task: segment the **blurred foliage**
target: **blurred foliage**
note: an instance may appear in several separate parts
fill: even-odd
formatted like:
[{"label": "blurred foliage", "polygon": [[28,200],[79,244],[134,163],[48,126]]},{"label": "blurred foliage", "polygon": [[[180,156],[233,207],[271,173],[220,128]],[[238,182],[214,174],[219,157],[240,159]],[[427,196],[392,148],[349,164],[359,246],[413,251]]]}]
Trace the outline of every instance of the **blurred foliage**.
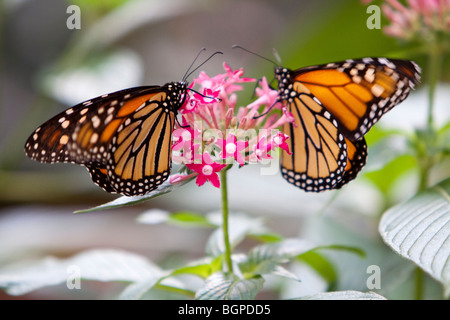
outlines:
[{"label": "blurred foliage", "polygon": [[105,15],[117,9],[121,6],[130,1],[128,0],[75,0],[71,1],[66,1],[70,4],[76,5],[80,7],[80,8],[83,13],[83,19],[86,19],[87,22],[94,22]]}]

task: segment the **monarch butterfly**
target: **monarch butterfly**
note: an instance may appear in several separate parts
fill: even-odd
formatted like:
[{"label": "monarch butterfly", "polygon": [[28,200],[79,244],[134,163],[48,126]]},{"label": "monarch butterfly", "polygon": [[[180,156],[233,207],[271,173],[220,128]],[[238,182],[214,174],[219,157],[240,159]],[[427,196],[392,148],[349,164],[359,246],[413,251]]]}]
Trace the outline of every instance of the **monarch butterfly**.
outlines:
[{"label": "monarch butterfly", "polygon": [[338,189],[356,177],[365,164],[367,156],[367,148],[364,136],[380,117],[405,99],[420,79],[420,67],[411,61],[382,58],[364,58],[301,68],[294,71],[283,67],[275,67],[275,76],[278,82],[279,100],[294,117],[294,123],[288,123],[283,126],[283,132],[289,136],[288,144],[292,154],[282,151],[280,159],[282,176],[290,183],[306,191],[317,192],[332,189]]},{"label": "monarch butterfly", "polygon": [[118,193],[128,196],[143,195],[155,189],[168,178],[171,168],[172,133],[178,110],[182,107],[186,99],[188,87],[186,78],[216,54],[222,52],[216,52],[189,73],[192,66],[200,54],[201,50],[180,82],[171,82],[161,86],[144,86],[127,89],[104,95],[81,103],[58,114],[37,128],[30,136],[25,145],[25,152],[31,159],[46,163],[67,162],[78,164],[86,167],[94,183],[111,193]]}]

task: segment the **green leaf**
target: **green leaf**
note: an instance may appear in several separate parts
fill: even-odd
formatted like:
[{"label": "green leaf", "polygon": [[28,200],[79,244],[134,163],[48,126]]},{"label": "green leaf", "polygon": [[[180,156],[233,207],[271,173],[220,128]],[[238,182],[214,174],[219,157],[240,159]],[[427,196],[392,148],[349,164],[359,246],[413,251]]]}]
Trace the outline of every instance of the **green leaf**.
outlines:
[{"label": "green leaf", "polygon": [[365,135],[365,139],[368,146],[372,149],[375,145],[384,140],[391,138],[394,136],[402,135],[403,134],[400,130],[394,129],[387,129],[379,126],[375,126],[371,128],[371,130]]},{"label": "green leaf", "polygon": [[[408,144],[410,143],[407,136],[394,131],[385,131],[380,129],[375,126],[370,132],[375,131],[375,137],[371,138],[374,140],[369,147],[370,151],[370,157],[368,157],[366,165],[364,169],[365,173],[370,172],[383,170],[387,165],[397,158],[409,153],[409,149]],[[366,138],[367,143],[369,143]]]},{"label": "green leaf", "polygon": [[145,195],[141,196],[123,196],[105,204],[88,209],[80,210],[74,212],[77,213],[84,213],[103,210],[117,208],[121,207],[126,206],[136,205],[149,200],[168,193],[178,188],[195,178],[188,179],[176,184],[172,184],[168,181],[170,181],[170,177],[155,190]]},{"label": "green leaf", "polygon": [[281,276],[293,280],[297,281],[301,281],[299,277],[286,269],[279,264],[279,262],[268,260],[263,261],[256,263],[250,260],[249,261],[241,262],[239,265],[240,270],[245,277],[259,276],[266,275],[272,275]]},{"label": "green leaf", "polygon": [[250,235],[250,237],[259,241],[267,243],[271,243],[278,242],[283,240],[283,236],[280,235],[272,232],[265,232],[260,233],[255,233]]},{"label": "green leaf", "polygon": [[249,260],[256,264],[267,261],[271,261],[280,263],[285,262],[315,248],[314,244],[308,241],[297,239],[287,239],[282,241],[274,243],[264,244],[256,247],[250,251],[249,256]]},{"label": "green leaf", "polygon": [[335,268],[331,262],[324,256],[318,253],[317,251],[324,250],[340,250],[358,255],[359,257],[363,258],[367,257],[365,253],[362,249],[350,246],[340,245],[328,245],[324,246],[319,246],[298,256],[298,259],[310,265],[314,269],[332,286],[337,279],[337,274]]},{"label": "green leaf", "polygon": [[288,239],[278,242],[261,245],[256,247],[250,251],[248,259],[240,264],[240,268],[244,274],[257,275],[271,274],[284,276],[297,281],[300,281],[297,276],[282,268],[280,264],[298,258],[308,263],[313,267],[317,268],[317,270],[329,283],[333,283],[336,279],[336,273],[331,264],[322,256],[316,253],[317,250],[329,249],[330,250],[342,250],[354,253],[360,256],[364,256],[364,252],[358,248],[340,245],[316,246],[308,241],[297,239]]},{"label": "green leaf", "polygon": [[300,255],[298,258],[309,265],[326,280],[328,284],[333,285],[337,278],[337,274],[335,269],[332,263],[326,258],[322,255],[313,250],[312,250]]},{"label": "green leaf", "polygon": [[408,280],[415,266],[395,253],[383,243],[378,234],[373,232],[379,220],[356,213],[344,212],[343,216],[338,215],[334,216],[330,215],[312,219],[305,227],[305,237],[317,243],[325,244],[334,243],[344,244],[348,246],[357,246],[365,251],[366,258],[362,259],[360,255],[352,252],[331,250],[314,250],[313,252],[318,253],[331,262],[337,276],[334,282],[330,282],[328,290],[333,291],[355,290],[363,292],[367,291],[368,267],[374,265],[380,267],[381,274],[380,291],[376,292],[390,298],[397,299],[402,297],[397,294],[397,288]]},{"label": "green leaf", "polygon": [[211,227],[215,226],[211,224],[205,216],[198,213],[183,211],[179,211],[181,212],[176,212],[171,214],[169,217],[169,221],[174,223],[177,224],[193,226],[202,226]]},{"label": "green leaf", "polygon": [[133,283],[126,287],[122,292],[119,297],[122,300],[136,300],[142,298],[142,296],[157,284],[161,277],[157,276],[152,276],[147,279]]},{"label": "green leaf", "polygon": [[365,173],[365,177],[371,180],[384,194],[388,195],[392,187],[399,177],[416,167],[416,159],[409,155],[403,155],[395,158],[390,162],[388,163],[382,168],[378,170]]},{"label": "green leaf", "polygon": [[412,261],[420,267],[443,285],[446,297],[450,295],[450,203],[450,178],[439,184],[420,193],[409,200],[392,208],[383,214],[382,218],[379,225],[379,231],[383,239],[395,252]]},{"label": "green leaf", "polygon": [[53,257],[49,257],[25,266],[15,266],[0,270],[0,286],[6,289],[9,295],[21,295],[43,287],[65,283],[73,277],[79,276],[82,279],[109,282],[109,281],[132,282],[137,282],[146,281],[163,275],[163,271],[143,257],[132,253],[116,250],[103,249],[99,250],[91,250],[80,253],[70,258],[64,259],[58,259]]},{"label": "green leaf", "polygon": [[249,300],[254,299],[256,295],[262,288],[265,280],[262,277],[258,276],[248,279],[242,279],[233,274],[227,274],[219,272],[207,278],[203,286],[196,292],[196,299],[203,300]]},{"label": "green leaf", "polygon": [[348,291],[344,291],[330,292],[320,293],[308,296],[303,297],[297,299],[299,300],[387,300],[382,296],[372,292],[366,293],[355,291],[350,290]]},{"label": "green leaf", "polygon": [[222,261],[222,256],[219,256],[213,259],[211,258],[207,258],[197,261],[195,261],[185,266],[183,266],[172,271],[169,276],[173,276],[183,274],[193,274],[201,277],[205,279],[212,275],[213,273],[217,272],[221,269]]},{"label": "green leaf", "polygon": [[215,227],[208,220],[205,216],[197,213],[191,212],[181,212],[170,213],[167,211],[159,209],[151,209],[145,211],[137,217],[137,222],[145,224],[152,224],[167,223],[180,226],[203,227]]},{"label": "green leaf", "polygon": [[364,258],[367,256],[366,255],[365,251],[357,247],[344,245],[322,245],[324,246],[319,246],[313,249],[314,250],[325,250],[323,249],[338,250],[345,251],[351,253],[352,253],[362,258]]},{"label": "green leaf", "polygon": [[280,265],[281,263],[288,262],[293,258],[312,249],[314,246],[309,242],[297,239],[287,239],[279,242],[264,244],[256,247],[251,250],[247,259],[239,264],[239,266],[244,275],[262,275],[269,274],[281,276],[297,281],[301,280],[295,275],[281,266]]}]

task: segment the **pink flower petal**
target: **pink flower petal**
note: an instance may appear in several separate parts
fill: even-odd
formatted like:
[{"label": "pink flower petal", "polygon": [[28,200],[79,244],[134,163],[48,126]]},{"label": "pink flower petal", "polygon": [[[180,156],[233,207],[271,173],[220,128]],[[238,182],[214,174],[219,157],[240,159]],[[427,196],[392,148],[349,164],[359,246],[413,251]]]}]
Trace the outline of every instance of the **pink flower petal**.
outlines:
[{"label": "pink flower petal", "polygon": [[197,176],[196,183],[199,187],[200,186],[204,185],[207,180],[208,180],[207,176],[203,175],[204,174],[200,174]]},{"label": "pink flower petal", "polygon": [[219,188],[220,188],[220,181],[218,175],[215,173],[212,174],[212,175],[208,177],[208,180],[212,183],[214,187]]}]

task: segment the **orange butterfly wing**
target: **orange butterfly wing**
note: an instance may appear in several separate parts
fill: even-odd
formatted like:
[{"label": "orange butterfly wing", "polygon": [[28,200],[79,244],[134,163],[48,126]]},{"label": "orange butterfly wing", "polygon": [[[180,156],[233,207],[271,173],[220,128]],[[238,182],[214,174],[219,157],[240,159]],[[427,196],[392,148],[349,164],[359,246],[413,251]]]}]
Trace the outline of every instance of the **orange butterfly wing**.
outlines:
[{"label": "orange butterfly wing", "polygon": [[287,140],[292,156],[285,151],[281,153],[282,173],[283,177],[289,182],[307,191],[320,191],[333,188],[339,182],[339,178],[343,173],[347,164],[347,152],[344,137],[338,130],[338,123],[333,117],[315,97],[304,92],[300,92],[294,97],[291,96],[292,102],[289,103],[289,110],[295,118],[295,126],[289,123],[284,125],[283,130],[291,138]]},{"label": "orange butterfly wing", "polygon": [[[294,71],[284,68],[276,68],[275,73],[278,80],[280,99],[294,116],[296,122],[284,126],[283,131],[291,137],[291,148],[292,156],[283,151],[281,159],[281,168],[283,176],[291,183],[307,191],[320,191],[328,189],[337,189],[356,177],[364,165],[367,157],[367,148],[363,136],[385,113],[404,100],[420,78],[420,69],[414,62],[401,60],[391,60],[384,58],[365,58],[303,68]],[[339,146],[345,156],[344,170],[329,170],[336,167],[339,152],[327,152],[328,145]],[[325,137],[334,138],[334,142],[314,144],[307,142],[319,139],[326,141]],[[322,110],[311,118],[309,110]],[[332,134],[334,126],[340,135]],[[328,122],[318,115],[327,115]],[[291,177],[301,177],[300,183]],[[312,119],[305,121],[303,114]],[[331,181],[324,185],[323,181]],[[321,127],[330,129],[324,131]]]},{"label": "orange butterfly wing", "polygon": [[186,95],[186,87],[184,83],[172,83],[161,86],[153,86],[132,88],[116,92],[87,101],[66,110],[47,121],[33,132],[25,144],[25,152],[32,159],[46,163],[69,162],[86,166],[94,182],[108,192],[129,195],[141,195],[156,189],[170,174],[172,134],[176,113],[183,103]]}]

